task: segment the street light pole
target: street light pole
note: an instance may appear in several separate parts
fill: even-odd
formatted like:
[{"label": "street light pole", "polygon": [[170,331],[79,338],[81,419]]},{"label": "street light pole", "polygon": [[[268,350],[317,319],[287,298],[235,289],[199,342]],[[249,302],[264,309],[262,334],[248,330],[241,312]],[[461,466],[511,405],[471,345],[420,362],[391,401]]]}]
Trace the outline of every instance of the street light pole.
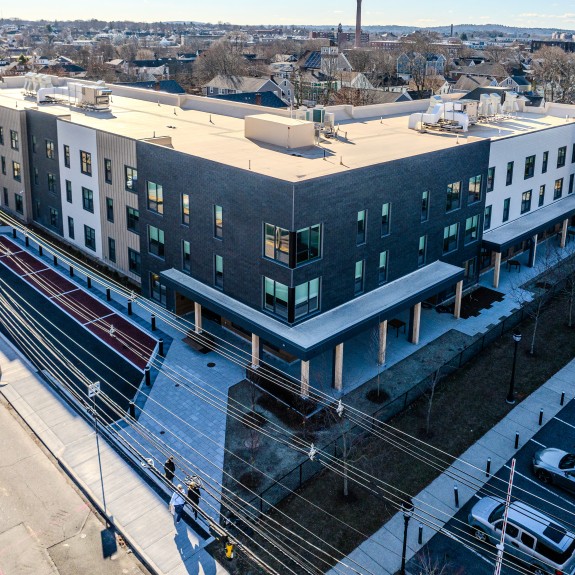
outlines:
[{"label": "street light pole", "polygon": [[412,501],[409,499],[402,502],[401,508],[404,518],[404,526],[403,543],[402,554],[401,569],[400,574],[405,575],[406,552],[408,527],[409,521],[413,513],[414,506]]},{"label": "street light pole", "polygon": [[94,421],[94,428],[96,440],[97,452],[101,485],[103,507],[105,516],[107,517],[107,513],[105,495],[103,478],[101,458],[99,442],[99,438],[97,418],[96,407],[96,397],[100,392],[100,382],[98,381],[92,384],[89,384],[88,389],[88,396],[92,398],[92,406]]},{"label": "street light pole", "polygon": [[521,340],[522,336],[518,330],[513,333],[514,346],[514,350],[513,363],[510,384],[508,393],[505,401],[509,404],[515,404],[514,390],[516,367],[518,345]]}]

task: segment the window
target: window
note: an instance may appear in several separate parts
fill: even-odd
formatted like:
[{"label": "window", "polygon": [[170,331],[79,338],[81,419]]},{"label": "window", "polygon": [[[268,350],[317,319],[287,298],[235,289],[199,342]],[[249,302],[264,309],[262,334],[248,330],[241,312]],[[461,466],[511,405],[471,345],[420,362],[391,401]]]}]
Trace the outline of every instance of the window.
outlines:
[{"label": "window", "polygon": [[379,254],[378,280],[379,285],[388,282],[388,270],[389,252],[390,251],[386,250]]},{"label": "window", "polygon": [[8,189],[5,187],[3,187],[3,202],[6,207],[9,207],[8,193]]},{"label": "window", "polygon": [[[381,226],[381,237],[388,235],[390,232],[390,221],[391,203],[385,203],[382,205]],[[359,232],[359,219],[358,221],[358,234]]]},{"label": "window", "polygon": [[421,267],[425,265],[426,261],[427,236],[424,235],[419,237],[418,258],[418,267]]},{"label": "window", "polygon": [[110,237],[108,237],[108,257],[111,262],[115,263],[116,261],[116,246],[115,239]]},{"label": "window", "polygon": [[13,175],[13,179],[17,181],[21,181],[21,166],[19,162],[13,161],[12,163]]},{"label": "window", "polygon": [[295,286],[295,319],[299,319],[312,313],[313,313],[319,309],[319,277],[308,282]]},{"label": "window", "polygon": [[531,202],[532,190],[528,190],[530,191],[527,191],[522,194],[521,209],[521,214],[523,214],[531,210]]},{"label": "window", "polygon": [[165,253],[164,250],[164,234],[163,230],[153,226],[148,226],[148,249],[149,253],[159,257],[164,258]]},{"label": "window", "polygon": [[429,191],[422,192],[421,216],[421,222],[424,222],[428,220],[429,216]]},{"label": "window", "polygon": [[476,281],[477,258],[473,258],[464,262],[464,285],[468,285]]},{"label": "window", "polygon": [[147,195],[148,209],[163,215],[163,189],[162,185],[148,181],[146,182],[147,190]]},{"label": "window", "polygon": [[4,131],[3,127],[0,127],[0,145],[4,145]]},{"label": "window", "polygon": [[11,130],[10,129],[10,134],[11,148],[15,150],[19,150],[19,136],[17,131]]},{"label": "window", "polygon": [[466,245],[475,241],[478,239],[479,215],[475,215],[466,219],[465,231],[464,238],[464,244]]},{"label": "window", "polygon": [[264,279],[264,288],[265,292],[264,299],[264,309],[277,315],[285,319],[288,319],[288,287],[281,283],[266,277]]},{"label": "window", "polygon": [[480,175],[469,178],[468,197],[468,204],[472,204],[481,200],[481,187],[482,177],[483,176]]},{"label": "window", "polygon": [[34,185],[39,185],[39,173],[38,168],[35,167],[33,173]]},{"label": "window", "polygon": [[487,190],[485,191],[489,192],[493,191],[494,187],[495,169],[495,167],[490,167],[489,169],[488,167],[487,180]]},{"label": "window", "polygon": [[572,147],[572,152],[571,163],[575,163],[575,144],[573,144]]},{"label": "window", "polygon": [[533,177],[535,168],[535,161],[536,155],[533,155],[526,158],[525,162],[524,179],[527,179]]},{"label": "window", "polygon": [[191,270],[191,245],[189,241],[183,240],[182,245],[182,270],[189,273]]},{"label": "window", "polygon": [[141,275],[141,258],[140,253],[128,247],[128,268],[130,272],[135,274],[139,276]]},{"label": "window", "polygon": [[547,173],[548,163],[549,152],[547,151],[543,153],[542,169],[542,173]]},{"label": "window", "polygon": [[557,167],[558,168],[565,166],[566,160],[566,150],[567,150],[566,146],[565,146],[558,148]]},{"label": "window", "polygon": [[538,206],[540,207],[544,205],[545,195],[545,185],[541,185],[539,189],[539,195]]},{"label": "window", "polygon": [[72,217],[68,216],[68,235],[70,239],[75,239],[74,226],[74,220]]},{"label": "window", "polygon": [[84,234],[85,246],[89,249],[95,251],[96,249],[96,242],[95,229],[92,228],[84,224]]},{"label": "window", "polygon": [[446,212],[447,212],[460,208],[460,198],[461,182],[456,182],[454,183],[448,184],[447,189]]},{"label": "window", "polygon": [[512,185],[513,175],[514,161],[507,163],[506,182],[506,186]]},{"label": "window", "polygon": [[114,221],[114,212],[113,199],[108,197],[106,197],[106,209],[107,219],[108,221],[113,223]]},{"label": "window", "polygon": [[568,194],[574,193],[573,192],[574,180],[575,174],[570,174],[568,190]]},{"label": "window", "polygon": [[92,213],[94,213],[93,191],[82,186],[82,199],[83,209]]},{"label": "window", "polygon": [[535,538],[533,537],[529,534],[523,531],[522,530],[521,537],[521,542],[527,547],[531,549],[533,549],[535,542]]},{"label": "window", "polygon": [[317,224],[310,227],[298,230],[296,234],[296,265],[302,264],[320,257],[321,243],[321,224]]},{"label": "window", "polygon": [[112,161],[109,159],[105,158],[104,161],[105,178],[105,182],[109,184],[112,184]]},{"label": "window", "polygon": [[46,157],[50,159],[54,159],[55,155],[54,142],[51,140],[46,139]]},{"label": "window", "polygon": [[490,206],[486,206],[484,214],[484,230],[488,230],[491,226],[492,208],[491,204]]},{"label": "window", "polygon": [[71,181],[67,180],[65,181],[66,191],[66,199],[68,203],[72,203],[72,185]]},{"label": "window", "polygon": [[125,188],[127,191],[136,192],[137,177],[138,177],[137,173],[137,169],[133,168],[134,167],[125,166]]},{"label": "window", "polygon": [[552,199],[556,200],[562,197],[563,185],[563,178],[562,178],[555,180],[554,189],[554,198]]},{"label": "window", "polygon": [[139,233],[139,210],[131,207],[127,207],[127,229],[135,233]]},{"label": "window", "polygon": [[444,254],[451,252],[457,249],[458,243],[458,238],[459,224],[455,223],[445,227],[444,229],[443,250]]},{"label": "window", "polygon": [[49,216],[50,226],[57,228],[58,226],[58,211],[56,208],[50,207],[49,210]]},{"label": "window", "polygon": [[63,146],[64,156],[64,163],[65,167],[70,168],[70,148],[67,144]]},{"label": "window", "polygon": [[91,176],[92,174],[92,166],[91,153],[80,150],[80,154],[81,166],[81,171],[83,174]]},{"label": "window", "polygon": [[214,266],[214,286],[220,289],[223,289],[223,257],[219,255],[215,255]]},{"label": "window", "polygon": [[182,224],[189,225],[190,221],[190,211],[189,198],[189,194],[182,194],[181,199],[182,220]]},{"label": "window", "polygon": [[502,221],[504,222],[508,221],[509,217],[510,209],[510,198],[506,198],[504,201],[503,206],[503,214]]},{"label": "window", "polygon": [[1,171],[3,175],[6,175],[6,158],[3,156],[2,155],[0,159],[1,163]]},{"label": "window", "polygon": [[365,243],[366,239],[366,210],[362,210],[357,212],[357,217],[356,240],[356,244],[359,245]]},{"label": "window", "polygon": [[17,213],[22,214],[23,214],[23,199],[21,195],[17,193],[14,194],[15,200],[15,209]]},{"label": "window", "polygon": [[56,178],[55,174],[49,173],[47,175],[47,184],[48,190],[51,194],[56,192]]},{"label": "window", "polygon": [[358,295],[364,291],[364,278],[365,280],[364,272],[364,268],[365,268],[363,260],[358,260],[355,265],[355,274],[354,291],[354,295]]},{"label": "window", "polygon": [[35,153],[37,152],[37,139],[35,135],[32,135],[32,152]]},{"label": "window", "polygon": [[265,223],[265,245],[264,252],[265,256],[280,262],[287,264],[289,264],[289,231],[285,229]]},{"label": "window", "polygon": [[218,205],[214,205],[214,236],[221,239],[223,236],[223,212],[222,207]]},{"label": "window", "polygon": [[152,299],[157,301],[164,306],[166,303],[166,287],[163,285],[161,283],[159,274],[153,273],[155,272],[150,272],[150,295]]}]

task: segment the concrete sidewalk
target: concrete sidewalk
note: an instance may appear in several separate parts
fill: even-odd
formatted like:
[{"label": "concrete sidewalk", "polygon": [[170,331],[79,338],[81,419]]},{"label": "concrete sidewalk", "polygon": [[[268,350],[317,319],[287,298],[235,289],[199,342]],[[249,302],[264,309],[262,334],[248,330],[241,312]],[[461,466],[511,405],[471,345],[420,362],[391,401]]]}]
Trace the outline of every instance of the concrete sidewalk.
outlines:
[{"label": "concrete sidewalk", "polygon": [[94,503],[103,510],[102,486],[103,482],[107,514],[127,542],[139,555],[153,572],[164,575],[222,575],[229,573],[203,549],[209,541],[197,534],[182,521],[176,528],[165,499],[143,480],[139,473],[100,436],[100,448],[102,472],[102,482],[100,478],[96,440],[93,427],[65,403],[37,374],[35,368],[4,339],[0,337],[0,364],[2,372],[0,391],[67,472]]},{"label": "concrete sidewalk", "polygon": [[[573,383],[575,379],[575,360],[573,360],[538,389],[516,406],[511,412],[464,453],[459,458],[473,467],[458,460],[428,486],[413,498],[416,513],[428,521],[434,515],[435,530],[427,526],[423,527],[423,545],[418,545],[417,519],[413,520],[408,532],[406,561],[410,560],[458,510],[454,501],[454,477],[467,476],[467,482],[479,487],[484,485],[488,479],[485,472],[487,458],[491,457],[491,474],[495,474],[515,453],[515,433],[519,433],[519,449],[542,428],[538,424],[540,409],[544,410],[543,425],[561,410],[560,400],[562,392],[566,392],[566,397],[573,397]],[[347,557],[363,567],[366,573],[387,573],[391,575],[400,571],[404,522],[403,514],[399,512],[381,528]],[[458,481],[459,507],[463,506],[478,491]],[[341,575],[354,573],[339,563],[335,569],[329,570],[328,575]]]}]

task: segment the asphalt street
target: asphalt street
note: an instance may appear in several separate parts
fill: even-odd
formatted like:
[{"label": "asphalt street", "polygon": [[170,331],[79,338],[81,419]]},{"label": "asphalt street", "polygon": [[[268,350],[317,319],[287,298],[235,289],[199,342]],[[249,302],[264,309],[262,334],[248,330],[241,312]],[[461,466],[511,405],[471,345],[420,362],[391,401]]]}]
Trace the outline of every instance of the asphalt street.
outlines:
[{"label": "asphalt street", "polygon": [[[545,447],[556,447],[569,452],[575,452],[575,400],[570,402],[552,419],[542,426],[541,430],[517,452],[512,497],[538,509],[546,515],[555,518],[575,533],[575,495],[561,489],[553,485],[544,485],[533,475],[531,462],[535,452]],[[466,542],[466,546],[443,534],[437,534],[408,562],[406,570],[411,573],[418,573],[422,571],[422,563],[432,562],[439,566],[446,566],[449,573],[463,572],[467,575],[493,575],[495,562],[493,546],[475,541],[467,521],[468,514],[473,505],[482,497],[489,495],[505,499],[509,478],[511,460],[506,465],[446,524],[444,528]],[[502,572],[510,575],[522,572],[519,565],[507,565],[502,567]],[[417,523],[413,520],[408,528],[417,530]]]}]

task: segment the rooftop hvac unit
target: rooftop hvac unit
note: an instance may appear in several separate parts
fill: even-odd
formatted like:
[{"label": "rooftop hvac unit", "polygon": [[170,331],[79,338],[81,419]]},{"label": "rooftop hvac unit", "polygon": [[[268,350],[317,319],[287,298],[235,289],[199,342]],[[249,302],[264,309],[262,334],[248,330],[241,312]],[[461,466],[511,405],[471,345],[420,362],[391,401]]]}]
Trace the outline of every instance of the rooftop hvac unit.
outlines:
[{"label": "rooftop hvac unit", "polygon": [[519,110],[519,106],[517,101],[518,95],[516,92],[507,92],[504,104],[503,103],[502,109],[504,113],[511,114]]}]

